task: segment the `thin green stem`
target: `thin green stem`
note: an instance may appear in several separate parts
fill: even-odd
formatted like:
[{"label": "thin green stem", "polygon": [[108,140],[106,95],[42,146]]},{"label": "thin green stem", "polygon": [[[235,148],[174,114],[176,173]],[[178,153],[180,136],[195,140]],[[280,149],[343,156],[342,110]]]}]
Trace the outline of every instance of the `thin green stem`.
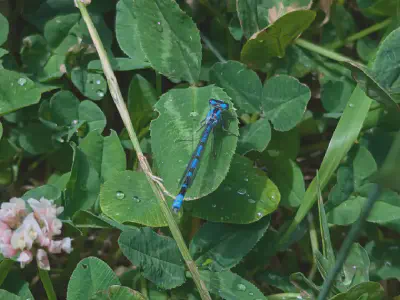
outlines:
[{"label": "thin green stem", "polygon": [[344,56],[333,51],[320,46],[314,44],[303,39],[300,38],[296,40],[296,45],[308,50],[326,57],[339,62],[346,62],[344,61],[355,62],[351,58]]},{"label": "thin green stem", "polygon": [[381,187],[377,184],[375,184],[360,215],[358,219],[352,226],[342,245],[342,246],[338,254],[336,262],[334,266],[330,271],[327,276],[322,286],[322,289],[318,297],[318,300],[322,300],[326,299],[335,280],[348,256],[349,253],[354,242],[358,237],[363,226],[372,209],[375,202],[379,197],[381,192]]},{"label": "thin green stem", "polygon": [[209,49],[216,57],[220,62],[225,63],[226,61],[226,60],[214,46],[208,38],[201,33],[201,38],[204,43]]},{"label": "thin green stem", "polygon": [[204,283],[200,278],[200,274],[195,263],[192,258],[186,245],[182,235],[166,200],[161,185],[154,180],[155,176],[153,175],[149,164],[140,147],[139,141],[133,127],[131,119],[123,98],[117,81],[106,52],[96,29],[92,21],[84,4],[77,0],[78,7],[82,16],[82,17],[86,24],[91,37],[99,56],[105,76],[107,80],[110,92],[116,106],[126,128],[142,169],[146,176],[152,190],[159,201],[160,207],[173,237],[177,243],[178,247],[198,289],[201,299],[211,300],[210,295]]},{"label": "thin green stem", "polygon": [[345,39],[340,41],[337,41],[326,46],[327,48],[332,49],[336,49],[341,47],[347,44],[358,40],[375,32],[383,29],[390,25],[392,22],[392,18],[389,18],[379,23],[377,23],[367,28],[352,35],[351,35]]},{"label": "thin green stem", "polygon": [[39,276],[41,280],[45,290],[46,291],[47,299],[51,300],[55,300],[57,299],[52,282],[49,275],[48,271],[38,268],[39,274]]},{"label": "thin green stem", "polygon": [[5,259],[1,262],[0,267],[0,286],[1,286],[7,276],[13,265],[14,261],[13,261],[9,259]]}]

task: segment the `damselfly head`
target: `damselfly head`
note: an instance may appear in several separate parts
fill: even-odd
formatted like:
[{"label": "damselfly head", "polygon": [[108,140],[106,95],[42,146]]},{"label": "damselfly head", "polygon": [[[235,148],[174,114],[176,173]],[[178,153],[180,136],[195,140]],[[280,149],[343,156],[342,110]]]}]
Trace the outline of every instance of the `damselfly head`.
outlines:
[{"label": "damselfly head", "polygon": [[217,107],[223,110],[228,110],[229,108],[229,104],[221,100],[214,99],[210,99],[209,102],[210,105],[214,107]]}]

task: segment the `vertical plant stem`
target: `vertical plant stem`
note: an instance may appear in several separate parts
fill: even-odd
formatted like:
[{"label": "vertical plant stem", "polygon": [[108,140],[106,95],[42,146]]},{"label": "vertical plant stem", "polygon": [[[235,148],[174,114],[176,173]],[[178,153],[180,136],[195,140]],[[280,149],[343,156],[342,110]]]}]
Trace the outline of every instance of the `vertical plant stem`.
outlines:
[{"label": "vertical plant stem", "polygon": [[350,36],[343,40],[335,42],[327,46],[326,47],[330,49],[336,49],[341,47],[349,43],[353,42],[366,36],[370,35],[370,34],[383,29],[390,25],[392,22],[392,18],[389,18],[379,23],[377,23],[369,27]]},{"label": "vertical plant stem", "polygon": [[1,286],[8,274],[11,269],[11,268],[13,264],[15,262],[9,259],[5,259],[1,262],[0,267],[0,286]]},{"label": "vertical plant stem", "polygon": [[88,28],[90,35],[98,53],[104,73],[106,77],[111,95],[127,130],[138,158],[141,167],[151,187],[159,202],[161,210],[167,222],[173,237],[177,243],[178,247],[198,289],[202,299],[212,300],[204,282],[200,279],[200,274],[195,263],[192,258],[186,245],[182,235],[164,196],[162,189],[156,183],[150,167],[140,147],[138,138],[133,128],[131,120],[116,79],[115,75],[113,71],[106,52],[97,31],[92,21],[84,4],[77,0],[78,7],[83,18]]},{"label": "vertical plant stem", "polygon": [[372,209],[375,202],[379,197],[381,192],[381,187],[377,184],[375,184],[372,189],[360,215],[358,219],[352,226],[342,245],[342,246],[338,254],[336,262],[334,266],[330,271],[327,276],[322,286],[322,290],[318,297],[318,300],[322,300],[327,299],[329,292],[347,257],[355,240],[357,239],[362,228],[364,224]]},{"label": "vertical plant stem", "polygon": [[52,282],[49,275],[48,271],[38,268],[39,274],[39,276],[41,280],[43,285],[46,292],[47,298],[50,300],[55,300],[57,299]]}]

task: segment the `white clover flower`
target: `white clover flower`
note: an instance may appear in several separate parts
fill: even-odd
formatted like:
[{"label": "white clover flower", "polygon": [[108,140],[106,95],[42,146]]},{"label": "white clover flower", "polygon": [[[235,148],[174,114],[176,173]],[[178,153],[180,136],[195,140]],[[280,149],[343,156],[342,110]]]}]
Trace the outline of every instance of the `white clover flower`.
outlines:
[{"label": "white clover flower", "polygon": [[48,253],[70,253],[73,249],[71,245],[72,239],[67,237],[61,240],[53,240],[54,236],[61,234],[62,224],[61,220],[56,217],[63,212],[63,207],[57,207],[52,201],[42,197],[39,201],[32,198],[27,201],[29,205],[27,205],[23,199],[17,198],[13,198],[7,203],[2,203],[0,210],[0,252],[4,257],[14,259],[19,262],[22,268],[31,262],[35,256],[39,268],[46,270],[50,270],[50,265],[48,257]]}]

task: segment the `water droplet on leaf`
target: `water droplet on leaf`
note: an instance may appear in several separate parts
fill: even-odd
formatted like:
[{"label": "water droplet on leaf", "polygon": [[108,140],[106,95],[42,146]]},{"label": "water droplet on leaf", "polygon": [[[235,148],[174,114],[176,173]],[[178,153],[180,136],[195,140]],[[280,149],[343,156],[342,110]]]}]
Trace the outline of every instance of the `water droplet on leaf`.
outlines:
[{"label": "water droplet on leaf", "polygon": [[100,90],[99,90],[96,92],[97,96],[102,97],[104,96],[104,92]]},{"label": "water droplet on leaf", "polygon": [[25,78],[22,77],[18,79],[18,84],[21,86],[25,85],[27,81]]},{"label": "water droplet on leaf", "polygon": [[237,289],[240,291],[245,291],[246,290],[246,286],[243,284],[237,284]]},{"label": "water droplet on leaf", "polygon": [[253,199],[249,198],[248,201],[250,204],[253,204],[257,202]]},{"label": "water droplet on leaf", "polygon": [[100,80],[96,80],[96,84],[99,85],[101,84],[101,81]]},{"label": "water droplet on leaf", "polygon": [[236,192],[240,195],[245,195],[246,193],[246,189],[242,188],[240,189]]},{"label": "water droplet on leaf", "polygon": [[137,196],[133,196],[133,200],[138,203],[141,201],[139,197]]},{"label": "water droplet on leaf", "polygon": [[163,32],[163,27],[161,26],[161,22],[159,21],[158,20],[157,25],[156,27],[159,32]]},{"label": "water droplet on leaf", "polygon": [[123,193],[124,192],[118,191],[116,193],[116,198],[120,200],[121,200],[125,198],[125,194]]}]

